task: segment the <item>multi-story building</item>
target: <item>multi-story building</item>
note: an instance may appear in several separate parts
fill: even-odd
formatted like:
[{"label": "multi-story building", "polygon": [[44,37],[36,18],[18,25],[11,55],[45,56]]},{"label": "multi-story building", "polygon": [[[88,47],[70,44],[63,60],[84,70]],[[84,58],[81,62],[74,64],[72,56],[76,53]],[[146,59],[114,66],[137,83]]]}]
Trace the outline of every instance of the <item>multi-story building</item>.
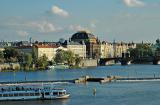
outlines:
[{"label": "multi-story building", "polygon": [[68,41],[64,43],[66,48],[71,51],[76,55],[77,55],[82,58],[84,58],[82,59],[86,58],[86,45],[84,43],[80,43],[71,41]]},{"label": "multi-story building", "polygon": [[36,57],[38,58],[44,56],[42,55],[46,55],[46,57],[47,57],[49,61],[53,60],[53,59],[55,56],[58,49],[66,50],[68,49],[61,46],[51,45],[53,46],[47,45],[35,45],[35,49]]},{"label": "multi-story building", "polygon": [[21,46],[17,47],[14,48],[16,48],[20,50],[20,51],[24,53],[28,53],[32,54],[33,48],[33,46]]},{"label": "multi-story building", "polygon": [[112,58],[113,56],[113,44],[111,43],[105,42],[103,41],[100,46],[100,58]]},{"label": "multi-story building", "polygon": [[72,35],[71,40],[72,41],[80,43],[83,43],[84,42],[86,46],[86,57],[89,58],[99,58],[100,54],[100,46],[97,38],[92,34],[85,31],[80,31]]},{"label": "multi-story building", "polygon": [[113,56],[116,57],[122,57],[122,53],[127,53],[129,48],[136,48],[136,44],[134,43],[126,43],[120,42],[122,43],[115,43],[114,41],[113,46],[113,52],[114,52]]},{"label": "multi-story building", "polygon": [[48,44],[44,45],[36,44],[32,46],[26,46],[14,47],[20,50],[21,52],[26,53],[31,53],[29,54],[35,53],[35,57],[38,58],[43,57],[41,56],[46,55],[46,57],[47,57],[49,61],[53,60],[53,58],[54,58],[56,54],[58,49],[65,50],[66,52],[67,48],[61,46],[53,45],[46,45]]}]

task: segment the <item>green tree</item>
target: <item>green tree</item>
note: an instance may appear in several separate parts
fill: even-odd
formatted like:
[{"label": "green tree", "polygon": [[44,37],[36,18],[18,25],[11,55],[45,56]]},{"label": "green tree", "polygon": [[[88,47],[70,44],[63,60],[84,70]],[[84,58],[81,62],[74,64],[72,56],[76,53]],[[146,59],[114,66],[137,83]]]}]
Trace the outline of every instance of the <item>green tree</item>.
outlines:
[{"label": "green tree", "polygon": [[65,54],[64,56],[65,52],[66,51],[59,49],[56,51],[56,54],[54,60],[56,63],[64,63],[65,61],[65,56],[64,58]]},{"label": "green tree", "polygon": [[13,61],[18,61],[18,59],[21,55],[21,52],[17,49],[9,47],[5,48],[6,49],[2,52],[4,53],[4,58],[8,61],[13,62],[11,61],[15,62]]},{"label": "green tree", "polygon": [[160,56],[160,39],[157,39],[156,42],[155,46],[156,46],[155,54],[156,56]]},{"label": "green tree", "polygon": [[78,67],[80,63],[82,58],[81,58],[77,55],[75,55],[72,51],[68,50],[67,51],[61,50],[57,50],[56,56],[55,56],[54,60],[57,64],[60,63],[67,63],[70,67],[75,66],[77,66]]},{"label": "green tree", "polygon": [[34,45],[32,51],[33,64],[35,64],[37,61],[36,53],[36,49]]},{"label": "green tree", "polygon": [[4,56],[3,51],[0,51],[0,63],[3,63],[4,61]]},{"label": "green tree", "polygon": [[133,58],[147,57],[152,56],[153,55],[152,50],[150,45],[146,44],[141,44],[137,45],[138,46],[134,49],[129,49],[128,51],[130,52],[130,56]]},{"label": "green tree", "polygon": [[72,51],[68,50],[69,51],[65,51],[64,54],[64,58],[67,63],[69,66],[73,66],[74,61],[75,63],[74,53]]},{"label": "green tree", "polygon": [[37,64],[38,69],[45,69],[48,64],[48,60],[47,62],[48,59],[45,54],[41,57],[39,59],[38,57]]},{"label": "green tree", "polygon": [[26,53],[24,59],[25,65],[25,69],[29,70],[30,67],[32,63],[33,58],[32,60],[32,55],[30,53]]},{"label": "green tree", "polygon": [[75,55],[75,66],[78,67],[79,67],[80,64],[82,60],[82,58],[78,56],[80,55]]}]

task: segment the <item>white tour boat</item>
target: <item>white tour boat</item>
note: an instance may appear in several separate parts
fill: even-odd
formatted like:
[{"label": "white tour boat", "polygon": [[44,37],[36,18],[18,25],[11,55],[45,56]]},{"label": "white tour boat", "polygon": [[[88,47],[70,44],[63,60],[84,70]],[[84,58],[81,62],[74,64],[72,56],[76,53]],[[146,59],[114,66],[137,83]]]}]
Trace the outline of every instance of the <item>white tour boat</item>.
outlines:
[{"label": "white tour boat", "polygon": [[71,95],[67,93],[65,89],[57,89],[48,87],[46,88],[25,88],[22,86],[15,86],[17,87],[2,88],[1,86],[0,93],[0,101],[7,100],[43,100],[47,99],[45,100],[56,99],[62,99],[67,98]]}]

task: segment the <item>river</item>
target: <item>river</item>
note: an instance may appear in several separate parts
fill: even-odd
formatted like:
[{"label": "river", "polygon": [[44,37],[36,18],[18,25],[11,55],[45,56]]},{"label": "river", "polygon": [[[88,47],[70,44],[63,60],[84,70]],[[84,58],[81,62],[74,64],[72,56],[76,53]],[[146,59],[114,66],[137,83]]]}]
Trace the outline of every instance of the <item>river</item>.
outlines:
[{"label": "river", "polygon": [[[70,83],[60,84],[56,84],[55,87],[62,87],[67,89],[67,90],[71,95],[72,96],[68,99],[62,100],[56,100],[34,101],[18,101],[0,102],[0,105],[18,105],[16,104],[25,105],[159,105],[160,103],[160,82],[156,81],[154,82],[122,82],[116,83],[116,82],[104,84],[95,83],[93,82],[85,84],[74,84]],[[80,69],[74,70],[76,69],[66,70],[55,70],[39,71],[25,72],[21,71],[15,72],[0,72],[0,80],[3,81],[16,81],[35,80],[55,80],[70,79],[74,79],[83,76],[87,75],[95,77],[105,77],[109,75],[123,76],[128,77],[154,77],[152,76],[160,77],[160,66],[158,65],[132,65],[126,66],[116,65],[114,66],[105,66],[93,68],[84,69]],[[93,93],[93,89],[96,89],[96,93],[94,96]]]}]

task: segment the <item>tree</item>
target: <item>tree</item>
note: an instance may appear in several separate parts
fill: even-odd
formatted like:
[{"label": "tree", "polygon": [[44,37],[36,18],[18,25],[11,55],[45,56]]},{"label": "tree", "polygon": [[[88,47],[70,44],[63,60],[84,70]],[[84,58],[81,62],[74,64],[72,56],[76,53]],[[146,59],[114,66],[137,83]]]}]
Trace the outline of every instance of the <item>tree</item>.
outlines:
[{"label": "tree", "polygon": [[57,63],[67,63],[69,65],[73,65],[74,61],[74,53],[73,52],[69,50],[67,51],[61,50],[57,50],[57,51],[54,61]]},{"label": "tree", "polygon": [[151,46],[150,46],[146,44],[141,44],[137,45],[138,46],[134,49],[129,49],[128,51],[130,52],[130,56],[133,58],[147,57],[154,55],[152,53],[152,51]]},{"label": "tree", "polygon": [[80,64],[82,60],[82,58],[78,56],[80,55],[75,55],[75,66],[78,67],[79,67]]},{"label": "tree", "polygon": [[60,49],[59,48],[56,52],[56,54],[54,60],[56,63],[64,63],[65,59],[64,55],[65,51]]},{"label": "tree", "polygon": [[45,54],[44,54],[42,57],[38,58],[36,66],[37,64],[38,68],[39,69],[45,69],[48,64],[48,60],[47,62],[48,59]]},{"label": "tree", "polygon": [[25,68],[28,69],[29,69],[31,65],[33,58],[32,60],[32,55],[30,53],[26,53],[25,56],[24,61],[25,59]]},{"label": "tree", "polygon": [[72,51],[68,50],[67,51],[61,50],[57,50],[56,56],[55,56],[54,60],[57,64],[60,63],[66,63],[71,67],[75,65],[78,67],[81,61],[81,58],[77,55],[75,55]]},{"label": "tree", "polygon": [[71,66],[72,66],[75,60],[74,55],[74,53],[72,51],[68,50],[69,51],[65,51],[64,54],[64,58],[68,65]]},{"label": "tree", "polygon": [[4,61],[4,56],[3,51],[0,51],[0,63],[3,63]]},{"label": "tree", "polygon": [[33,64],[35,64],[37,61],[36,53],[36,49],[34,45],[32,51]]},{"label": "tree", "polygon": [[158,39],[156,40],[155,49],[156,47],[155,52],[155,56],[160,56],[160,39]]},{"label": "tree", "polygon": [[18,57],[22,56],[21,55],[21,52],[17,49],[9,47],[7,48],[5,48],[4,52],[3,50],[4,56],[4,57],[7,61],[11,61],[12,63],[12,59],[14,61],[18,61]]}]

